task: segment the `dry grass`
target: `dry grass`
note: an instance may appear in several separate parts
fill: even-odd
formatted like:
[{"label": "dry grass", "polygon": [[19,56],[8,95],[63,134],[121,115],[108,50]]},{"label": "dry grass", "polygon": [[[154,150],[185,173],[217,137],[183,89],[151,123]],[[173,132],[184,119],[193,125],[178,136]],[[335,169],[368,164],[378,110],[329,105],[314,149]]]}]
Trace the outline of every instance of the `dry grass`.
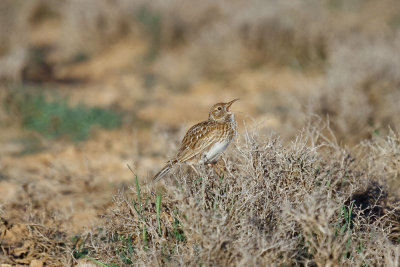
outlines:
[{"label": "dry grass", "polygon": [[398,155],[400,145],[398,133],[393,132],[386,138],[378,137],[370,141],[365,141],[353,149],[340,147],[333,135],[325,135],[321,133],[332,133],[329,128],[321,128],[310,125],[287,144],[274,135],[260,136],[261,129],[248,130],[243,133],[222,160],[225,167],[224,176],[218,177],[211,169],[200,168],[201,177],[197,177],[187,166],[180,166],[160,184],[141,183],[132,175],[132,186],[127,190],[120,191],[114,198],[114,202],[98,224],[87,231],[76,236],[69,235],[60,228],[66,218],[55,207],[39,208],[44,207],[42,202],[48,193],[32,184],[25,186],[25,194],[19,194],[24,200],[13,203],[25,211],[20,224],[3,219],[1,226],[1,259],[3,263],[17,264],[32,263],[33,260],[52,265],[71,265],[77,261],[102,263],[108,266],[151,265],[183,266],[194,265],[217,266],[279,265],[344,266],[377,265],[396,266],[399,259],[400,215],[397,189],[388,186],[397,183],[399,166]]},{"label": "dry grass", "polygon": [[[120,193],[114,198],[115,204],[105,216],[106,223],[87,235],[83,247],[89,249],[89,256],[105,263],[123,266],[134,265],[157,265],[182,266],[193,265],[222,266],[233,265],[240,266],[273,264],[278,265],[354,266],[365,265],[375,266],[385,264],[394,266],[398,259],[400,206],[384,185],[386,179],[392,177],[393,170],[376,163],[376,157],[380,157],[379,153],[369,153],[359,157],[340,147],[314,129],[308,129],[297,136],[293,143],[284,146],[276,136],[257,137],[255,133],[247,133],[225,158],[226,170],[223,177],[217,177],[211,170],[203,169],[199,178],[184,167],[177,170],[165,182],[164,187],[142,185]],[[380,140],[381,144],[371,143],[367,146],[376,152],[382,144],[398,150],[398,136],[394,134],[387,140]],[[156,200],[158,195],[163,196],[158,216]]]},{"label": "dry grass", "polygon": [[68,256],[69,250],[65,245],[66,233],[61,232],[55,227],[50,227],[39,224],[13,224],[3,220],[0,223],[0,233],[2,254],[1,252],[0,257],[1,263],[17,264],[21,266],[26,265],[41,266],[45,263],[49,266],[67,266],[72,264],[72,258]]}]

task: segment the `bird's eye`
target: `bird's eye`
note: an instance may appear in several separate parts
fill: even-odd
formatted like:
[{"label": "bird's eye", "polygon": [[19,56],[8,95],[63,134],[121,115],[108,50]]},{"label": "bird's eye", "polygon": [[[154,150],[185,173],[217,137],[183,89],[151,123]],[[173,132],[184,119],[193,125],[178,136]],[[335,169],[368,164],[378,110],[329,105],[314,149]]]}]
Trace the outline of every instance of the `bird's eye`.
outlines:
[{"label": "bird's eye", "polygon": [[222,108],[220,107],[216,108],[220,111]]}]

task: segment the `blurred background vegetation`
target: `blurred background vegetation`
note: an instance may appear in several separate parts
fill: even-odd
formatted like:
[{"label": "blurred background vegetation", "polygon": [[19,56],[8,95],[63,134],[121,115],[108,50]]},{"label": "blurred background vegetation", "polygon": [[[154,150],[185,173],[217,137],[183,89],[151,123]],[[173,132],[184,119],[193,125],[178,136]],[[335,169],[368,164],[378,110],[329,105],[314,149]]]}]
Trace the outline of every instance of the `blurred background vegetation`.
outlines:
[{"label": "blurred background vegetation", "polygon": [[269,129],[289,138],[307,123],[311,115],[329,118],[332,128],[340,141],[350,145],[398,125],[400,92],[399,55],[400,4],[393,0],[375,1],[371,0],[279,1],[204,1],[196,3],[179,0],[159,1],[103,1],[5,0],[1,2],[0,45],[0,75],[3,107],[2,126],[17,122],[27,129],[38,131],[48,137],[65,136],[74,140],[88,139],[92,123],[106,128],[119,127],[123,124],[136,128],[151,127],[154,122],[176,130],[182,120],[198,121],[206,116],[207,107],[216,102],[234,97],[242,97],[239,110],[246,117],[260,118]]},{"label": "blurred background vegetation", "polygon": [[[19,211],[27,207],[45,223],[39,212],[45,204],[48,214],[57,211],[64,221],[61,228],[72,233],[94,222],[97,214],[110,204],[114,190],[131,181],[131,174],[125,170],[126,163],[131,163],[142,180],[152,175],[175,150],[176,145],[188,127],[207,118],[208,108],[216,102],[242,98],[234,107],[240,126],[259,127],[259,134],[276,132],[286,143],[308,124],[328,123],[339,144],[352,147],[364,140],[386,135],[392,128],[395,132],[400,124],[400,0],[314,0],[292,1],[256,0],[189,1],[183,0],[84,0],[0,0],[0,199],[9,217],[18,218],[26,216]],[[59,205],[65,202],[65,212]]]}]

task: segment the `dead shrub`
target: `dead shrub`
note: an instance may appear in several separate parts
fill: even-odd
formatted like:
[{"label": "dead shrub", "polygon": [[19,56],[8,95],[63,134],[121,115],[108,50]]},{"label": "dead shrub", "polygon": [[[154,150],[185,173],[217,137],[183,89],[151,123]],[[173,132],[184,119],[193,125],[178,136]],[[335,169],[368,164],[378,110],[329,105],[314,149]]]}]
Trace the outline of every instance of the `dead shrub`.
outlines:
[{"label": "dead shrub", "polygon": [[[190,170],[183,166],[166,179],[163,187],[158,187],[138,184],[126,192],[120,192],[115,199],[115,206],[107,212],[105,225],[89,234],[86,244],[90,256],[102,262],[126,265],[132,264],[187,265],[205,265],[209,266],[282,264],[327,266],[380,265],[383,261],[392,262],[398,254],[396,247],[399,226],[398,215],[399,204],[380,186],[371,187],[372,180],[383,183],[383,177],[390,174],[385,172],[378,175],[365,158],[340,147],[313,128],[302,132],[291,144],[284,144],[275,136],[259,136],[248,131],[224,159],[225,165],[224,176],[218,177],[210,170],[203,168],[200,177],[195,177]],[[157,204],[157,196],[162,196],[161,205]]]}]

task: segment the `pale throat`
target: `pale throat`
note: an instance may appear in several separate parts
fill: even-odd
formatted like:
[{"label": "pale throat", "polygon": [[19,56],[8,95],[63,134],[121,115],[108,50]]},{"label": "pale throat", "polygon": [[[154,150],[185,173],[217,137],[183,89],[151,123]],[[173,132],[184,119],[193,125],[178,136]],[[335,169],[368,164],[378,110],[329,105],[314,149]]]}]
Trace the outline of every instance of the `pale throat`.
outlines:
[{"label": "pale throat", "polygon": [[229,115],[229,121],[233,123],[235,122],[235,117],[233,113]]},{"label": "pale throat", "polygon": [[232,124],[233,126],[236,125],[235,117],[233,113],[231,114],[230,114],[226,117],[225,118],[225,122]]}]

